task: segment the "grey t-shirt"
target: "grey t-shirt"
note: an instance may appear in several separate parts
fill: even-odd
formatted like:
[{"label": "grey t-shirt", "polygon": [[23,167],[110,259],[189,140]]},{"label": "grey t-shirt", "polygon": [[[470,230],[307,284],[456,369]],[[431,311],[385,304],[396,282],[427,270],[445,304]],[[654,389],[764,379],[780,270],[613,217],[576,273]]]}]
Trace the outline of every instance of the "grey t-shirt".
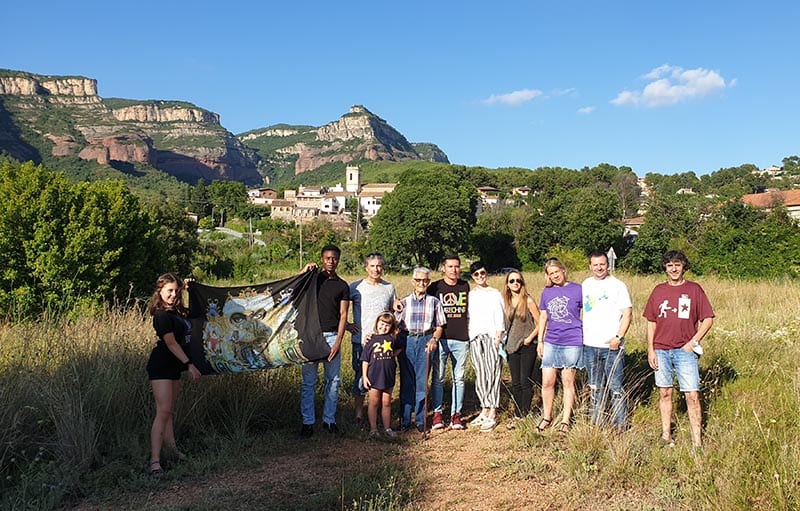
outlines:
[{"label": "grey t-shirt", "polygon": [[352,343],[361,343],[364,335],[373,331],[377,317],[383,312],[391,312],[396,298],[396,291],[394,285],[382,280],[377,284],[369,284],[365,278],[350,284],[350,293],[353,310],[353,322],[361,328],[361,333],[351,335]]}]

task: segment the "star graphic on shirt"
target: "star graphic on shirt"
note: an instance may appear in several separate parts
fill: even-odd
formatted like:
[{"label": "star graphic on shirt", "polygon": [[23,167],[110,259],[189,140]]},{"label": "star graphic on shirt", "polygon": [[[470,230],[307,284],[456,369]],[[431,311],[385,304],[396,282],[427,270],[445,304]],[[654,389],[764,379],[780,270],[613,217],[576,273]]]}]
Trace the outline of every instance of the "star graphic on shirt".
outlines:
[{"label": "star graphic on shirt", "polygon": [[687,304],[683,304],[681,307],[681,311],[683,312],[688,311],[688,307],[689,308]]},{"label": "star graphic on shirt", "polygon": [[392,344],[390,340],[386,340],[383,344],[382,347],[383,352],[387,353],[391,353],[392,349]]}]

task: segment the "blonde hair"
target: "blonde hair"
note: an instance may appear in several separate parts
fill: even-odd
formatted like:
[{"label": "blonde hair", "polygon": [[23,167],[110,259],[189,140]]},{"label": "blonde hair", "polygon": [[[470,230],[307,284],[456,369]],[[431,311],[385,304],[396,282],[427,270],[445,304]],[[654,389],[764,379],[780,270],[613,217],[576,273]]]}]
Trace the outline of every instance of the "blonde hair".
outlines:
[{"label": "blonde hair", "polygon": [[393,336],[397,336],[399,332],[398,323],[396,318],[393,313],[389,312],[384,312],[379,314],[375,322],[374,328],[374,332],[377,333],[377,327],[379,322],[383,321],[391,326],[389,334]]},{"label": "blonde hair", "polygon": [[544,265],[545,279],[545,287],[552,287],[554,284],[550,278],[548,274],[548,268],[555,267],[561,269],[565,274],[565,282],[566,280],[567,268],[561,261],[556,258],[551,258],[546,261]]}]

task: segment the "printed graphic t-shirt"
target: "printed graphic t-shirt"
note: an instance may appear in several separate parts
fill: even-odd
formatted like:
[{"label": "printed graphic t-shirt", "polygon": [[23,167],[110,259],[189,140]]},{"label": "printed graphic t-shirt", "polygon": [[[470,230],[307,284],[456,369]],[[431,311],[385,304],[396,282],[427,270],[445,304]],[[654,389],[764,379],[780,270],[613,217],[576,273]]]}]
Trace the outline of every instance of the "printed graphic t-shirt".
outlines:
[{"label": "printed graphic t-shirt", "polygon": [[449,285],[443,280],[439,280],[431,284],[427,289],[427,293],[438,298],[444,309],[447,318],[447,322],[443,330],[443,338],[451,340],[469,341],[468,322],[468,310],[467,303],[469,291],[469,285],[466,281],[459,279],[455,285]]},{"label": "printed graphic t-shirt", "polygon": [[580,316],[582,305],[582,293],[581,286],[573,282],[568,282],[563,286],[545,287],[542,293],[540,303],[540,310],[547,312],[547,324],[544,341],[558,346],[582,346],[582,322]]}]

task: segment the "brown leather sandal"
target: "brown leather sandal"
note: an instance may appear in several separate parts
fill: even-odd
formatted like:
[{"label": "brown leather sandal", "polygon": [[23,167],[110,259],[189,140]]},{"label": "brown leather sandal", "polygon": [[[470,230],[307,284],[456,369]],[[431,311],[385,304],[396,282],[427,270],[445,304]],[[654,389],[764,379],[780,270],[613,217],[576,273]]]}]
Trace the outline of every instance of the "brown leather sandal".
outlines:
[{"label": "brown leather sandal", "polygon": [[542,432],[548,428],[549,428],[552,422],[552,419],[550,419],[542,418],[539,424],[537,425],[536,430],[541,433]]}]

